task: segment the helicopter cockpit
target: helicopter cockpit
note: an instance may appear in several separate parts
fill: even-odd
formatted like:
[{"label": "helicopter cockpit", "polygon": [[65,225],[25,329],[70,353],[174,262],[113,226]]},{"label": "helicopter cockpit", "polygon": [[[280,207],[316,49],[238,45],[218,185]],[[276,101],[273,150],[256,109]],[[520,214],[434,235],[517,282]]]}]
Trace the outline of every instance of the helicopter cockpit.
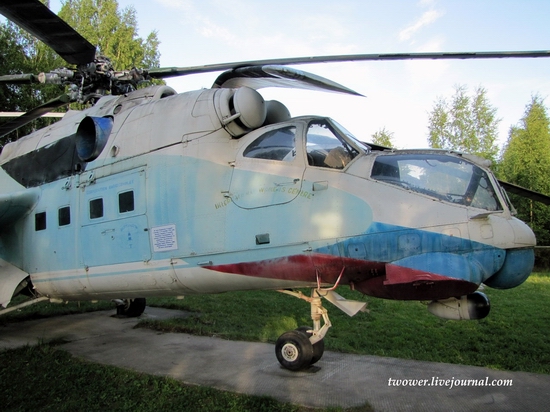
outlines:
[{"label": "helicopter cockpit", "polygon": [[414,154],[406,153],[400,154],[390,153],[378,156],[373,165],[371,175],[373,179],[399,186],[411,191],[431,196],[450,203],[483,209],[489,211],[499,211],[503,209],[487,172],[478,166],[462,158],[444,154],[424,153]]},{"label": "helicopter cockpit", "polygon": [[[306,151],[309,166],[337,169],[343,169],[356,157],[360,154],[359,150],[353,146],[342,136],[343,132],[339,128],[332,125],[325,119],[315,119],[308,124],[306,135]],[[253,141],[243,152],[243,157],[270,160],[275,160],[289,162],[294,160],[297,156],[296,141],[297,126],[286,126],[269,130]],[[357,146],[362,147],[350,135],[346,137],[352,139]],[[364,151],[368,150],[365,145]]]},{"label": "helicopter cockpit", "polygon": [[[373,159],[350,172],[359,175],[370,175],[371,179],[434,198],[448,203],[495,212],[513,208],[508,204],[507,197],[503,195],[505,206],[497,194],[501,192],[490,172],[484,169],[482,160],[466,154],[451,153],[440,150],[380,150],[380,146],[371,147],[357,139],[341,125],[329,118],[305,117],[290,120],[291,124],[270,127],[267,131],[258,130],[259,134],[247,145],[242,153],[243,158],[281,161],[289,164],[299,160],[302,144],[305,143],[305,156],[307,156],[307,166],[344,171],[349,169],[353,160],[364,156]],[[362,168],[368,164],[372,165],[368,171]]]},{"label": "helicopter cockpit", "polygon": [[306,137],[306,146],[308,162],[309,166],[326,167],[336,169],[344,169],[360,152],[339,136],[327,122],[323,121],[316,121],[309,124]]}]

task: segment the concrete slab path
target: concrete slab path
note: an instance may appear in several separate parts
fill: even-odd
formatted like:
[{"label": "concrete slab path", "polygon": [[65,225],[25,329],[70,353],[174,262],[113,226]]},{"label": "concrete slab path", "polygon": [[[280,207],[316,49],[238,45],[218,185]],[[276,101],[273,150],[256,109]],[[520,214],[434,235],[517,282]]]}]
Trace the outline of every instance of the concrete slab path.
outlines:
[{"label": "concrete slab path", "polygon": [[[66,343],[60,347],[75,355],[95,362],[131,369],[149,374],[172,377],[187,383],[212,387],[223,390],[254,395],[270,396],[284,402],[312,407],[351,407],[363,405],[368,402],[376,411],[536,411],[547,410],[550,403],[550,375],[516,372],[496,371],[488,368],[337,353],[326,351],[322,359],[308,370],[300,372],[291,372],[280,367],[275,356],[273,344],[230,341],[212,337],[202,337],[184,334],[160,333],[145,329],[133,329],[139,319],[123,319],[112,317],[112,310],[18,323],[0,327],[0,350],[62,338]],[[183,312],[148,307],[142,317],[158,319],[185,316]]]}]

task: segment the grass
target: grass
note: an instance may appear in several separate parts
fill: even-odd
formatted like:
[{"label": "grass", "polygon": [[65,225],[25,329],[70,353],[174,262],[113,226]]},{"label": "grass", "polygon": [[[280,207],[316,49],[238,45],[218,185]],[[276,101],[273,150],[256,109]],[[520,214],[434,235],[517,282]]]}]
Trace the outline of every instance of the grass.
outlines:
[{"label": "grass", "polygon": [[205,387],[185,385],[173,379],[151,376],[113,367],[94,364],[75,358],[66,352],[48,344],[0,352],[0,390],[1,408],[3,412],[28,411],[34,410],[63,412],[82,411],[199,411],[257,411],[306,412],[312,409],[279,402],[269,397],[250,396],[221,391]]},{"label": "grass", "polygon": [[[56,316],[88,312],[102,310],[114,309],[115,307],[113,303],[105,301],[91,302],[78,302],[56,303],[52,303],[45,301],[16,310],[0,316],[0,326],[9,323],[20,322],[30,320],[41,319]],[[29,298],[22,296],[17,296],[10,304],[8,308],[29,300]]]},{"label": "grass", "polygon": [[[533,274],[523,285],[514,289],[501,291],[487,288],[486,292],[491,299],[492,309],[488,317],[480,321],[449,321],[440,319],[428,313],[424,303],[380,300],[343,289],[338,292],[351,299],[368,301],[370,313],[362,313],[350,318],[326,302],[333,325],[325,339],[327,350],[422,360],[486,366],[502,370],[550,373],[550,342],[548,335],[550,320],[550,274]],[[2,411],[66,411],[81,410],[84,404],[87,411],[111,410],[116,411],[182,410],[205,411],[311,411],[306,408],[278,402],[272,398],[240,395],[197,386],[187,386],[175,380],[145,375],[113,367],[94,364],[75,358],[53,345],[41,345],[0,352],[0,395]],[[168,299],[148,299],[149,304],[193,312],[191,317],[158,322],[143,321],[138,325],[164,331],[183,332],[241,340],[273,342],[284,332],[310,323],[309,306],[306,302],[275,292],[234,292],[217,295],[189,296],[182,300]],[[91,304],[74,302],[67,304],[39,304],[0,317],[0,324],[85,311],[114,308],[110,303]],[[352,412],[371,411],[370,405],[346,410]],[[343,411],[337,408],[330,411]]]},{"label": "grass", "polygon": [[[479,321],[454,321],[440,319],[428,313],[425,303],[383,300],[364,296],[344,289],[337,291],[350,299],[365,300],[369,303],[370,313],[362,313],[350,318],[326,302],[333,325],[325,339],[325,349],[334,351],[490,367],[499,370],[522,371],[540,373],[550,373],[550,341],[547,336],[550,323],[550,274],[534,274],[520,287],[508,290],[484,289],[491,301],[491,312],[487,318]],[[169,332],[183,332],[201,335],[217,336],[225,339],[273,342],[284,332],[303,325],[310,325],[309,305],[302,301],[276,292],[262,291],[258,292],[235,292],[216,295],[189,296],[182,300],[166,299],[151,299],[148,304],[193,312],[194,316],[183,319],[174,319],[163,321],[141,321],[139,326]]]}]

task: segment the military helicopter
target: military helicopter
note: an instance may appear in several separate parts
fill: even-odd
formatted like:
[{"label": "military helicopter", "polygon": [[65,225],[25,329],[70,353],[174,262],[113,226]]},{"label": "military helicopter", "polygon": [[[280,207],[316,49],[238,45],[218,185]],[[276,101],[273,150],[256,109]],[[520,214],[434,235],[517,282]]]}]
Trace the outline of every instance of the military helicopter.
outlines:
[{"label": "military helicopter", "polygon": [[[316,75],[291,68],[287,64],[368,60],[550,57],[550,51],[515,52],[382,54],[313,57],[229,63],[185,68],[116,71],[106,57],[95,56],[97,49],[38,0],[1,1],[0,12],[54,49],[72,68],[62,68],[49,73],[0,76],[0,82],[56,83],[65,86],[68,92],[0,126],[2,136],[55,108],[73,101],[93,104],[83,111],[68,111],[60,121],[4,146],[0,156],[0,303],[7,311],[44,300],[114,300],[119,314],[136,317],[144,313],[146,297],[217,293],[240,290],[276,290],[307,301],[311,305],[312,325],[283,333],[275,345],[277,359],[286,369],[299,370],[318,362],[324,351],[323,339],[331,325],[322,297],[351,316],[364,309],[367,303],[346,300],[334,290],[339,286],[347,286],[366,295],[389,299],[430,301],[429,312],[448,319],[481,319],[489,313],[490,302],[478,289],[481,284],[504,289],[519,286],[532,272],[536,240],[531,228],[516,218],[504,188],[548,202],[549,198],[515,186],[498,182],[485,160],[467,154],[441,150],[395,150],[361,142],[333,119],[316,116],[292,117],[283,102],[265,100],[257,90],[263,87],[296,87],[358,95],[355,91]],[[140,81],[223,70],[211,88],[181,93],[163,85],[137,89]],[[17,294],[28,294],[32,299],[20,305],[7,307]],[[304,295],[299,288],[311,288],[311,296]]]}]

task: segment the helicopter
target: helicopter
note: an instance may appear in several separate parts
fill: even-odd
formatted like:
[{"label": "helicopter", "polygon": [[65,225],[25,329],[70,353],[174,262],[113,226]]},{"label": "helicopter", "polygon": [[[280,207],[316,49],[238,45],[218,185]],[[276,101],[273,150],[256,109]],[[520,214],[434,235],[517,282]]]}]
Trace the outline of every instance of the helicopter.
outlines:
[{"label": "helicopter", "polygon": [[[147,297],[221,293],[229,291],[275,290],[309,302],[313,324],[283,333],[276,342],[275,354],[282,367],[295,371],[310,367],[322,358],[326,333],[332,325],[322,298],[351,316],[365,310],[366,303],[344,299],[335,289],[344,285],[363,294],[386,299],[429,301],[428,311],[445,319],[482,319],[489,314],[490,302],[479,285],[502,289],[513,288],[524,282],[533,270],[536,239],[530,227],[515,217],[506,189],[550,204],[550,198],[496,179],[488,161],[466,153],[429,149],[398,150],[361,142],[335,120],[317,115],[293,117],[283,102],[265,100],[257,90],[266,87],[289,87],[361,95],[337,82],[287,66],[311,63],[380,60],[550,57],[550,51],[381,54],[322,56],[228,63],[182,68],[115,70],[107,56],[96,56],[96,48],[38,0],[0,1],[0,13],[54,49],[73,68],[61,68],[48,73],[0,76],[1,83],[60,84],[68,92],[0,126],[2,136],[58,107],[74,101],[91,105],[82,111],[69,110],[60,121],[5,145],[0,154],[0,304],[8,311],[45,300],[59,301],[114,300],[119,315],[140,316],[144,311]],[[210,88],[180,93],[165,85],[137,88],[142,81],[206,72],[222,72]],[[12,298],[22,293],[32,300],[8,308]]]}]

